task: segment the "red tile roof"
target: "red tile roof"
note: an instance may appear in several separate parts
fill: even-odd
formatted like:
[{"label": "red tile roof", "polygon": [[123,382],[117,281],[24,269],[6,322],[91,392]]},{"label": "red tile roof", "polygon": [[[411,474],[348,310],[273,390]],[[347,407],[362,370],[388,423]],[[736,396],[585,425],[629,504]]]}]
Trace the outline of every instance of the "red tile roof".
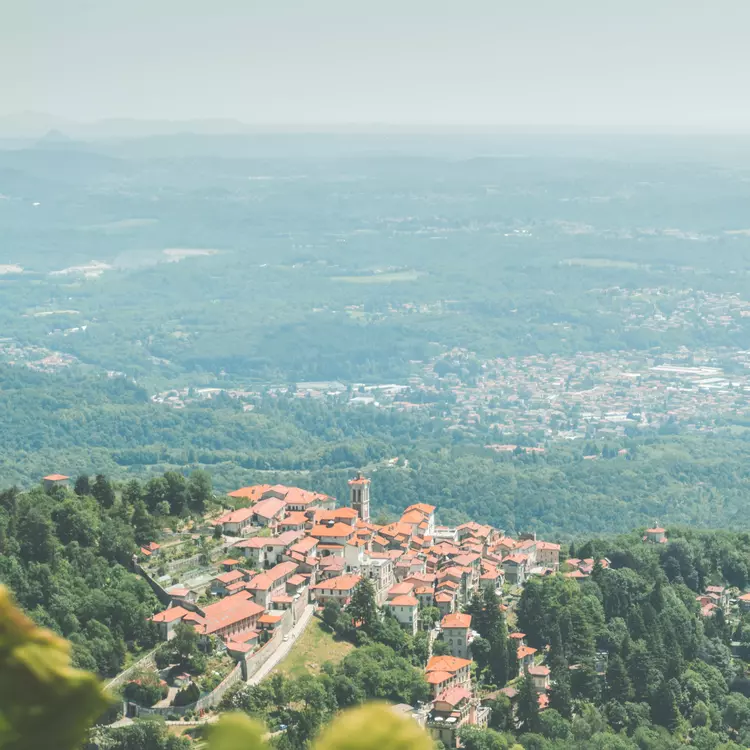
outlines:
[{"label": "red tile roof", "polygon": [[545,676],[549,676],[550,672],[550,668],[546,666],[538,665],[533,665],[528,668],[528,673],[533,676],[538,676],[540,677]]},{"label": "red tile roof", "polygon": [[217,519],[216,523],[226,524],[229,523],[240,523],[251,518],[253,514],[252,508],[242,508],[228,513]]},{"label": "red tile roof", "polygon": [[162,622],[167,623],[182,619],[189,611],[180,606],[174,606],[154,615],[151,619],[154,622],[158,623]]},{"label": "red tile roof", "polygon": [[286,505],[286,502],[277,498],[269,498],[258,503],[252,509],[253,514],[265,519],[270,519],[282,512]]},{"label": "red tile roof", "polygon": [[228,572],[217,575],[214,580],[216,580],[223,584],[229,584],[241,579],[245,576],[241,571],[237,570],[233,570]]},{"label": "red tile roof", "polygon": [[419,602],[414,596],[408,595],[395,596],[397,597],[386,603],[390,606],[418,606]]},{"label": "red tile roof", "polygon": [[311,587],[314,590],[325,590],[348,591],[354,588],[361,579],[361,576],[352,574],[348,574],[339,576],[326,580],[320,582]]},{"label": "red tile roof", "polygon": [[271,488],[271,485],[264,484],[260,485],[255,485],[241,488],[227,494],[229,497],[236,498],[248,499],[254,502],[258,501],[267,490]]},{"label": "red tile roof", "polygon": [[196,617],[197,622],[202,622],[199,632],[210,634],[244,620],[258,615],[264,611],[263,607],[251,600],[249,592],[242,592],[225,598],[219,602],[203,607],[204,618]]},{"label": "red tile roof", "polygon": [[433,684],[441,684],[453,678],[453,674],[449,672],[437,670],[426,673],[426,679],[428,683]]},{"label": "red tile roof", "polygon": [[442,628],[469,628],[471,625],[472,615],[461,613],[452,613],[446,615],[442,618],[441,625]]},{"label": "red tile roof", "polygon": [[329,527],[323,524],[315,525],[310,532],[310,536],[323,538],[328,537],[339,537],[348,538],[354,534],[354,528],[348,524],[340,522],[338,522]]},{"label": "red tile roof", "polygon": [[464,659],[457,657],[445,655],[431,657],[426,667],[426,672],[439,671],[449,672],[453,673],[472,664],[471,660]]},{"label": "red tile roof", "polygon": [[448,703],[451,706],[455,706],[464,700],[469,700],[471,697],[471,693],[467,690],[465,688],[456,686],[448,689],[444,691],[436,698],[436,702]]}]

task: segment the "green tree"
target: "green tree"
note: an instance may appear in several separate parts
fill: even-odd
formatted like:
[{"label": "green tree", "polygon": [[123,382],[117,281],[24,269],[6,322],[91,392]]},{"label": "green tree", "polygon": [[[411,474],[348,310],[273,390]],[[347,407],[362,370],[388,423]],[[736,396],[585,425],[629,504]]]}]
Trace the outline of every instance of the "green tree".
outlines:
[{"label": "green tree", "polygon": [[322,621],[332,629],[335,629],[338,623],[341,613],[341,607],[338,602],[332,599],[329,599],[324,606],[322,614]]},{"label": "green tree", "polygon": [[189,500],[189,506],[192,511],[200,514],[204,513],[208,505],[213,498],[213,493],[212,480],[210,474],[203,470],[195,470],[190,476],[187,485],[187,492]]},{"label": "green tree", "polygon": [[347,612],[354,621],[360,624],[365,631],[369,630],[380,620],[378,612],[373,584],[368,578],[362,578],[354,587],[350,601],[347,607]]},{"label": "green tree", "polygon": [[539,734],[550,740],[565,740],[569,738],[571,734],[571,727],[569,721],[564,718],[555,708],[550,708],[538,715],[537,720]]},{"label": "green tree", "polygon": [[534,687],[532,680],[527,675],[520,680],[518,688],[517,707],[517,717],[521,727],[524,732],[534,732],[538,731],[539,723],[539,708],[538,695]]},{"label": "green tree", "polygon": [[142,499],[143,494],[140,482],[133,478],[132,480],[128,481],[124,487],[122,493],[122,499],[125,504],[132,506],[138,501]]},{"label": "green tree", "polygon": [[570,676],[570,671],[566,661],[557,661],[551,670],[550,707],[559,712],[565,719],[572,719],[573,707],[572,694]]},{"label": "green tree", "polygon": [[201,690],[196,683],[191,681],[191,682],[176,693],[174,700],[174,706],[186,706],[197,702],[200,697]]},{"label": "green tree", "polygon": [[74,493],[80,497],[87,496],[91,494],[91,490],[90,481],[88,475],[84,474],[78,476],[75,482],[74,487]]},{"label": "green tree", "polygon": [[132,524],[136,543],[140,545],[144,545],[155,540],[157,533],[157,527],[153,518],[149,513],[143,500],[137,500],[133,509]]},{"label": "green tree", "polygon": [[112,485],[104,475],[98,474],[91,489],[91,494],[97,501],[102,508],[111,508],[114,504],[116,498],[114,489]]},{"label": "green tree", "polygon": [[419,615],[420,624],[423,629],[428,630],[432,629],[436,623],[440,621],[441,617],[440,611],[437,607],[432,606],[420,608]]},{"label": "green tree", "polygon": [[632,687],[628,673],[624,663],[621,657],[616,653],[609,656],[606,674],[606,694],[608,699],[617,701],[623,704],[630,700],[632,696]]}]

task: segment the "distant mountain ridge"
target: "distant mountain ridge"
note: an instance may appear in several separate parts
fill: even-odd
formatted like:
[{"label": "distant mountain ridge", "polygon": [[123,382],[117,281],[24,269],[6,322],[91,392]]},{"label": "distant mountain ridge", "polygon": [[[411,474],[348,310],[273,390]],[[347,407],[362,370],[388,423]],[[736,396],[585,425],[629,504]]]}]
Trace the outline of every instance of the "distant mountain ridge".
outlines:
[{"label": "distant mountain ridge", "polygon": [[64,134],[68,138],[133,138],[184,133],[211,135],[239,134],[257,132],[256,128],[236,120],[219,118],[180,120],[140,120],[125,118],[110,118],[88,122],[80,122],[59,117],[47,113],[33,112],[24,112],[0,117],[0,138],[40,139],[52,132]]}]

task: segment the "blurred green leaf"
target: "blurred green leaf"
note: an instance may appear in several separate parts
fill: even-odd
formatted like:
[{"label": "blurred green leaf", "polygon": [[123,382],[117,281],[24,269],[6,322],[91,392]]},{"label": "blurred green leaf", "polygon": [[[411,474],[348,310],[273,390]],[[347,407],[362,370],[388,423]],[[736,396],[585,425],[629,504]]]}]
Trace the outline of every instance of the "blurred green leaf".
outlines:
[{"label": "blurred green leaf", "polygon": [[430,737],[413,719],[397,714],[390,705],[379,703],[373,703],[344,712],[325,729],[314,745],[314,750],[433,750],[433,743]]},{"label": "blurred green leaf", "polygon": [[231,713],[223,716],[219,722],[208,731],[209,750],[265,750],[268,746],[264,739],[266,731],[263,725],[250,719],[245,715],[237,713]]},{"label": "blurred green leaf", "polygon": [[0,585],[0,749],[5,750],[72,750],[81,746],[89,726],[107,707],[108,701],[97,679],[91,674],[71,668],[69,645],[49,631],[38,627],[14,606],[6,589]]}]

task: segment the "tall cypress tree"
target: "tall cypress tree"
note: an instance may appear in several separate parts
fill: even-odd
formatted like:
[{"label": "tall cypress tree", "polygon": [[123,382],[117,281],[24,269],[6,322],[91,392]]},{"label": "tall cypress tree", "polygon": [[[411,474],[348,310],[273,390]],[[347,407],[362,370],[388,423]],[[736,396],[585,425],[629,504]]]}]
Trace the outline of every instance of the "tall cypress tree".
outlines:
[{"label": "tall cypress tree", "polygon": [[624,704],[632,699],[632,686],[624,663],[621,657],[616,653],[610,655],[606,675],[606,692],[608,699],[617,701]]},{"label": "tall cypress tree", "polygon": [[568,664],[564,659],[558,660],[551,672],[550,707],[557,710],[564,718],[569,719],[572,717],[572,694],[570,680],[570,674]]},{"label": "tall cypress tree", "polygon": [[519,684],[519,691],[517,703],[517,716],[522,728],[523,732],[536,732],[539,724],[539,710],[538,695],[528,674],[526,674]]}]

